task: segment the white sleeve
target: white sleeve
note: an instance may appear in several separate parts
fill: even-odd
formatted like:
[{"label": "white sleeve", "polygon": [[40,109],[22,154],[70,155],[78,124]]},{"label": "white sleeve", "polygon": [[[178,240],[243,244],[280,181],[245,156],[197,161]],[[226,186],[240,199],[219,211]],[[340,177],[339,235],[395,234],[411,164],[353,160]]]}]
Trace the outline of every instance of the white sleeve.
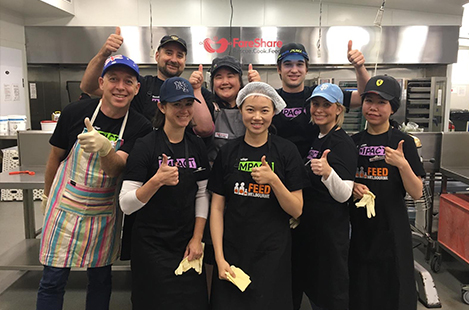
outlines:
[{"label": "white sleeve", "polygon": [[208,215],[209,205],[209,193],[207,189],[207,186],[208,180],[197,181],[198,189],[196,196],[195,205],[195,209],[196,217],[199,217],[207,219]]},{"label": "white sleeve", "polygon": [[119,197],[120,206],[123,212],[127,215],[129,215],[138,210],[142,208],[146,204],[140,201],[139,201],[136,195],[136,190],[142,186],[144,182],[132,181],[123,181],[122,187],[120,192]]},{"label": "white sleeve", "polygon": [[354,182],[349,180],[342,180],[339,175],[335,172],[332,167],[331,173],[326,181],[322,176],[321,180],[328,190],[331,196],[337,201],[341,203],[345,202],[349,199],[352,194]]}]

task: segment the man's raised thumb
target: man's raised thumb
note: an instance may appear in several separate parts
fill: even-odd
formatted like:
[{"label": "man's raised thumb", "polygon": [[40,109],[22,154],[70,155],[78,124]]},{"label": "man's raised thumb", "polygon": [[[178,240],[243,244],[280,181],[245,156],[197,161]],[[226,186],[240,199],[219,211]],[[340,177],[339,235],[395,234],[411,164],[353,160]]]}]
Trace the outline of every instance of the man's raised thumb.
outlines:
[{"label": "man's raised thumb", "polygon": [[94,130],[94,128],[91,123],[89,118],[87,116],[84,121],[84,123],[89,133],[90,132]]}]

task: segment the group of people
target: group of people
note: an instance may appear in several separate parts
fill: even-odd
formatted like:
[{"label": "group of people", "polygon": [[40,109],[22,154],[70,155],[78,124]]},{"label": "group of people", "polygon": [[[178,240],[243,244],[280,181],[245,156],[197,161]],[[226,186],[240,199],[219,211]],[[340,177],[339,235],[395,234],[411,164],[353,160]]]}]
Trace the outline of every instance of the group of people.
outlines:
[{"label": "group of people", "polygon": [[[416,295],[413,271],[411,236],[404,200],[406,191],[415,199],[421,196],[424,171],[412,139],[392,126],[390,117],[399,108],[401,92],[398,82],[390,76],[369,77],[362,54],[348,43],[347,55],[356,72],[358,91],[349,92],[329,83],[307,88],[304,83],[308,69],[309,55],[301,43],[290,43],[282,46],[277,59],[277,69],[283,87],[276,90],[261,80],[260,74],[249,65],[247,83],[243,84],[241,63],[231,56],[216,57],[211,64],[211,90],[204,89],[203,65],[187,79],[179,77],[184,70],[187,51],[186,41],[176,35],[163,36],[155,56],[158,71],[157,76],[141,76],[137,65],[125,55],[112,55],[124,42],[118,26],[86,68],[81,85],[83,91],[101,97],[72,103],[64,109],[50,141],[52,149],[46,168],[43,207],[45,215],[40,257],[44,268],[37,299],[37,309],[62,309],[66,284],[71,267],[86,267],[88,274],[86,309],[109,309],[111,290],[111,266],[119,257],[132,261],[132,309],[300,309],[304,292],[314,309],[332,310],[339,309],[416,309]],[[347,108],[361,106],[368,128],[351,137],[341,128]],[[205,277],[205,270],[190,269],[178,276],[174,272],[183,259],[191,262],[201,260],[213,265],[213,277]],[[250,277],[251,282],[244,292],[229,281],[236,277],[239,267]],[[366,208],[355,207],[355,202],[368,198]],[[120,250],[122,218],[119,206],[125,215]],[[123,181],[119,192],[119,175]]]}]

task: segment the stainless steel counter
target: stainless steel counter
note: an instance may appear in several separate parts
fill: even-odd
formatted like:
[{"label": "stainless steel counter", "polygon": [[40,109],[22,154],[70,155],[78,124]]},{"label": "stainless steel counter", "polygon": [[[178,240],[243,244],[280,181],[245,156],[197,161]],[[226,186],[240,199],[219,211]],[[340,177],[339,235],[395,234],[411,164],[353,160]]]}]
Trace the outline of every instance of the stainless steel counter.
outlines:
[{"label": "stainless steel counter", "polygon": [[22,174],[12,175],[8,174],[13,171],[8,171],[0,173],[0,189],[23,189],[23,203],[25,239],[33,239],[37,236],[35,225],[34,209],[33,190],[36,189],[42,189],[44,186],[44,180],[45,166],[25,166],[20,168],[16,171],[23,171],[25,170],[34,171],[35,175]]},{"label": "stainless steel counter", "polygon": [[469,168],[467,167],[441,167],[440,169],[442,174],[448,177],[450,177],[459,181],[469,184]]},{"label": "stainless steel counter", "polygon": [[[459,181],[469,184],[469,132],[449,132],[447,133],[443,133],[442,137],[440,170],[444,176],[453,178]],[[445,192],[446,188],[443,189]]]}]

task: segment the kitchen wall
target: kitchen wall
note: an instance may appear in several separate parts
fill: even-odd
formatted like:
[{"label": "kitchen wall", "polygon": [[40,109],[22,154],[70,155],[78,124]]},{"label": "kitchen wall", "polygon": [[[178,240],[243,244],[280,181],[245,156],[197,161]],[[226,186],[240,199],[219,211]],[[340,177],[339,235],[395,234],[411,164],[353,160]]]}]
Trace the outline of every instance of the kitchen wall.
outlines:
[{"label": "kitchen wall", "polygon": [[[0,107],[0,115],[5,116],[11,114],[29,115],[29,108],[27,84],[27,74],[24,27],[24,18],[19,14],[4,8],[0,9],[0,103],[3,103]],[[19,90],[19,94],[15,93]],[[30,120],[28,119],[28,125]]]},{"label": "kitchen wall", "polygon": [[[120,25],[149,26],[149,0],[143,0],[131,1],[127,0],[81,0],[74,3],[75,18],[50,19],[41,17],[29,17],[25,19],[25,25],[32,26],[46,25],[51,26],[105,26]],[[303,0],[267,0],[263,1],[255,0],[233,0],[233,26],[319,26],[319,1]],[[230,0],[179,0],[171,6],[167,1],[157,0],[152,0],[153,25],[178,26],[228,26],[230,17]],[[328,3],[323,3],[322,26],[352,25],[372,25],[379,5],[382,1],[376,1],[377,7]],[[462,8],[459,14],[435,14],[422,12],[393,9],[386,9],[384,14],[383,25],[461,25]]]},{"label": "kitchen wall", "polygon": [[464,50],[459,50],[458,55],[458,63],[453,65],[452,72],[452,78],[451,105],[451,109],[462,109],[469,110],[469,76],[467,73],[469,66],[469,48]]}]

